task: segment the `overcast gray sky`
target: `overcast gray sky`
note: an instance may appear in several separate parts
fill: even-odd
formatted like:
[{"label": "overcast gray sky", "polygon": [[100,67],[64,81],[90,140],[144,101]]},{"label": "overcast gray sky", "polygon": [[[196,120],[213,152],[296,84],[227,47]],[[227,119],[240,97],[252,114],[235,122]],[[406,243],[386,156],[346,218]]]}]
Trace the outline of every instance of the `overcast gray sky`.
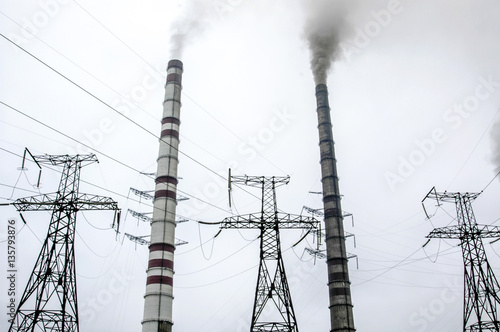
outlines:
[{"label": "overcast gray sky", "polygon": [[[145,130],[159,135],[166,64],[175,55],[184,61],[179,177],[179,191],[190,200],[178,203],[177,214],[191,221],[178,225],[176,237],[189,242],[175,250],[174,327],[177,331],[248,331],[256,282],[259,244],[254,231],[225,230],[213,241],[218,228],[197,223],[260,210],[258,199],[235,187],[232,209],[228,205],[226,177],[229,166],[234,174],[291,176],[290,184],[277,190],[279,209],[298,214],[304,205],[319,209],[322,205],[320,196],[308,192],[321,190],[314,84],[304,26],[311,9],[308,1],[262,0],[178,1],[8,0],[0,4],[1,47],[0,132],[0,201],[5,202],[36,194],[37,167],[29,162],[27,171],[20,171],[22,150],[27,146],[33,154],[58,154],[95,153],[101,162],[82,168],[80,191],[113,197],[124,211],[118,240],[109,228],[113,216],[111,212],[78,213],[76,247],[81,331],[140,331],[148,254],[147,249],[126,239],[123,234],[148,235],[150,226],[125,213],[129,210],[152,212],[151,202],[128,193],[130,187],[153,191],[155,181],[139,172],[155,172],[159,140]],[[499,171],[500,47],[500,4],[494,0],[474,1],[376,1],[355,1],[344,10],[339,52],[326,81],[329,87],[343,208],[354,215],[354,228],[349,217],[345,222],[345,230],[356,235],[346,241],[349,252],[358,256],[359,269],[354,259],[349,262],[355,320],[358,331],[457,331],[462,326],[462,256],[456,241],[433,240],[422,250],[426,235],[435,227],[456,225],[453,203],[440,207],[431,221],[426,220],[420,201],[434,185],[440,191],[483,192],[473,204],[478,223],[498,225],[500,218],[500,181],[494,175]],[[284,231],[282,249],[300,331],[329,331],[326,263],[303,252],[305,247],[314,245],[311,238],[292,248],[302,234],[298,231]],[[8,218],[17,219],[18,291],[23,290],[44,239],[51,214],[42,212],[24,213],[29,228],[24,226],[14,207],[0,207],[0,242],[6,239]],[[60,173],[44,167],[40,193],[57,191]],[[490,262],[498,274],[500,243],[483,242]],[[44,62],[80,86],[75,86],[39,61]],[[1,266],[6,266],[6,244],[2,242]],[[7,327],[6,314],[1,313],[0,330]],[[5,277],[1,277],[1,294],[8,292]],[[104,103],[134,120],[133,124]],[[15,46],[15,42],[40,61]]]}]

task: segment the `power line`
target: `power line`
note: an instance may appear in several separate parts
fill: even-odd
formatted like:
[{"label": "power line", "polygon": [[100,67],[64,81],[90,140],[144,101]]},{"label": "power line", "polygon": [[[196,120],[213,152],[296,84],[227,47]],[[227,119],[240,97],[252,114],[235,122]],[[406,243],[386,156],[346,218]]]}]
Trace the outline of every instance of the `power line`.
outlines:
[{"label": "power line", "polygon": [[[183,91],[182,94],[192,102],[215,121],[240,141],[249,146],[253,150],[262,158],[277,169],[284,174],[287,174],[283,170],[269,160],[256,149],[252,146],[248,145],[244,140],[223,123],[212,115],[192,98]],[[78,1],[73,0],[73,2],[92,18],[95,21],[115,38],[122,44],[139,58],[147,65],[156,72],[165,78],[164,74],[160,72],[146,60],[137,52],[133,49],[115,34],[94,16],[86,9],[77,2]]]},{"label": "power line", "polygon": [[371,281],[381,276],[394,269],[405,262],[407,260],[417,253],[419,251],[423,248],[421,247],[419,247],[419,248],[401,261],[396,264],[393,266],[388,268],[388,269],[381,273],[369,279],[354,285],[352,286],[358,286]]},{"label": "power line", "polygon": [[96,226],[89,222],[89,220],[88,220],[83,212],[83,210],[81,213],[85,221],[93,228],[99,230],[110,230],[114,229],[112,227],[102,228]]},{"label": "power line", "polygon": [[[226,178],[215,171],[194,158],[181,151],[177,148],[171,145],[162,138],[153,133],[135,121],[125,115],[89,91],[84,88],[80,85],[61,73],[51,66],[36,56],[17,44],[13,41],[4,35],[5,34],[0,33],[0,36],[45,66],[53,71],[57,74],[89,95],[113,111],[126,119],[157,139],[164,142],[172,148],[177,150],[178,152],[215,175],[219,177],[225,181],[228,179]],[[241,189],[248,194],[258,199],[258,197],[247,190],[242,188]],[[87,146],[89,145],[81,144],[95,151],[94,149]],[[155,70],[155,68],[148,64],[150,66]],[[8,105],[2,102],[4,105],[8,106]]]},{"label": "power line", "polygon": [[[228,179],[226,178],[194,158],[181,151],[177,148],[171,145],[162,138],[153,133],[130,118],[120,112],[95,95],[78,84],[43,61],[22,47],[20,46],[4,35],[0,33],[1,38],[2,37],[42,64],[56,73],[89,95],[97,100],[110,109],[126,119],[157,139],[164,142],[172,148],[177,150],[178,152],[215,175],[219,177],[225,181]],[[35,119],[17,110],[3,102],[1,103],[8,107],[13,109],[34,120],[50,128],[52,128]],[[259,199],[257,196],[244,189],[242,190],[256,198]],[[97,151],[97,150],[82,143],[82,145],[92,150]],[[65,135],[66,137],[70,138],[69,136]],[[71,138],[72,140],[76,141],[75,139]]]},{"label": "power line", "polygon": [[[189,159],[193,161],[210,172],[223,179],[227,181],[226,178],[194,158],[181,151],[177,148],[171,145],[160,137],[150,131],[146,128],[117,110],[103,100],[63,74],[36,56],[17,44],[13,41],[4,35],[0,33],[1,38],[2,37],[45,66],[66,80],[98,101],[113,111],[126,119],[155,138],[165,142],[167,144],[172,148],[177,150],[180,153]],[[6,105],[5,103],[2,104]]]},{"label": "power line", "polygon": [[211,268],[223,262],[240,252],[245,249],[249,246],[253,244],[258,238],[258,237],[256,238],[244,246],[219,261],[218,261],[211,265],[195,271],[184,273],[176,273],[176,275],[181,276],[190,275],[198,273]]},{"label": "power line", "polygon": [[[79,194],[80,169],[85,166],[98,161],[94,154],[73,156],[63,155],[49,155],[32,157],[37,164],[49,164],[55,166],[62,166],[63,170],[57,193],[54,198],[45,195],[43,201],[34,196],[17,200],[14,204],[18,211],[52,211],[50,224],[48,232],[24,292],[11,321],[9,330],[30,330],[42,325],[44,331],[61,331],[67,328],[78,330],[79,323],[77,306],[76,269],[74,250],[75,242],[76,222],[77,210],[108,210],[115,211],[115,216],[120,210],[116,202],[107,197],[93,195]],[[32,315],[33,303],[33,299],[36,315]],[[60,286],[63,291],[56,291]],[[61,320],[65,323],[60,325]]]},{"label": "power line", "polygon": [[35,118],[6,103],[0,100],[0,103],[14,111],[22,115],[43,126],[49,129],[54,131],[59,134],[77,143],[81,144],[85,147],[97,152],[102,155],[134,171],[139,172],[138,170],[106,154],[101,152],[94,148],[82,142],[80,142],[72,137],[54,128]]},{"label": "power line", "polygon": [[428,199],[435,200],[437,204],[446,203],[454,203],[457,213],[457,226],[452,226],[436,228],[426,236],[429,240],[433,238],[444,239],[458,239],[461,248],[464,265],[464,300],[463,325],[464,331],[493,331],[493,326],[498,331],[498,321],[496,307],[500,300],[497,294],[500,290],[500,286],[494,274],[492,267],[488,261],[482,238],[495,238],[500,239],[500,227],[494,226],[478,225],[473,212],[472,203],[481,193],[460,193],[438,192],[433,187],[422,202]]},{"label": "power line", "polygon": [[500,172],[496,173],[495,175],[490,181],[481,191],[481,193],[485,191],[489,186],[500,174]]},{"label": "power line", "polygon": [[69,145],[55,139],[42,135],[41,134],[25,128],[21,127],[5,121],[0,121],[1,122],[5,123],[7,125],[17,129],[17,130],[21,130],[27,132],[45,139],[48,140],[61,144],[63,144],[69,146]]},{"label": "power line", "polygon": [[492,119],[487,127],[481,136],[472,150],[462,165],[457,173],[448,186],[448,187],[451,186],[463,169],[470,159],[477,148],[484,137],[485,135],[493,124],[496,118],[500,112],[500,107],[495,113]]},{"label": "power line", "polygon": [[[40,121],[13,107],[7,104],[0,100],[0,103],[13,110],[46,127],[62,135],[67,138],[79,143],[88,148],[110,159],[129,169],[139,173],[141,172],[133,167],[122,162],[117,159],[106,154],[82,142],[80,142],[66,134]],[[204,200],[189,194],[180,190],[178,191],[199,201],[221,210],[225,212],[229,212],[228,211]]]},{"label": "power line", "polygon": [[114,37],[138,57],[152,68],[156,70],[156,69],[149,64],[145,59],[129,46],[121,39],[103,24],[94,16],[80,4],[75,0],[72,1],[81,9],[86,13],[95,21],[109,33]]},{"label": "power line", "polygon": [[[52,130],[53,130],[70,139],[76,141],[76,140],[69,136],[41,122],[29,116],[7,104],[0,100],[0,103],[14,110],[47,127]],[[123,166],[128,168],[136,172],[141,173],[140,171],[108,155],[101,152],[82,143],[85,147],[89,148],[98,153],[118,163]],[[194,199],[225,212],[229,212],[228,211],[211,203],[192,195],[178,189],[179,192]],[[82,182],[111,193],[122,197],[130,200],[130,198],[122,194],[116,192],[91,183],[84,180],[79,180]],[[15,153],[0,147],[0,149],[18,157],[22,159],[24,157]],[[62,173],[60,171],[47,167],[47,168],[57,172]],[[183,218],[191,219],[180,215],[179,216]],[[135,201],[141,203],[140,201],[131,199]],[[151,207],[153,205],[147,205]]]},{"label": "power line", "polygon": [[12,22],[28,33],[34,38],[35,38],[56,53],[71,63],[75,66],[106,87],[121,97],[128,101],[133,105],[140,109],[146,114],[152,118],[158,121],[158,119],[138,105],[134,104],[123,95],[111,87],[96,76],[91,73],[66,56],[44,41],[21,25],[15,21],[10,17],[1,11],[0,13]]},{"label": "power line", "polygon": [[75,230],[76,235],[77,235],[85,246],[96,256],[100,258],[106,258],[112,255],[114,251],[114,249],[107,255],[102,255],[98,254],[87,244],[83,238],[79,233],[79,232]]},{"label": "power line", "polygon": [[[23,224],[19,230],[18,229],[14,236],[16,236],[16,238],[27,224]],[[9,240],[8,236],[7,239],[3,240],[0,240],[0,243],[4,243],[9,241]]]},{"label": "power line", "polygon": [[240,272],[225,278],[220,280],[202,285],[194,286],[175,286],[178,288],[182,289],[186,289],[199,288],[208,286],[222,282],[238,276],[256,268],[259,265],[254,265],[249,268],[244,270]]},{"label": "power line", "polygon": [[[127,97],[114,89],[97,77],[57,50],[21,25],[15,21],[10,17],[4,13],[0,11],[0,13],[11,21],[25,31],[55,52],[81,70],[116,94],[125,100],[126,100],[133,106],[141,110],[147,115],[153,119],[159,121],[159,119],[153,115],[137,104],[128,99]],[[180,133],[181,138],[188,141],[211,156],[215,159],[226,165],[228,163],[220,158],[192,140],[181,134]],[[200,105],[186,95],[194,104],[200,108],[202,108]],[[164,79],[166,77],[157,71]],[[153,68],[152,66],[147,64]]]}]

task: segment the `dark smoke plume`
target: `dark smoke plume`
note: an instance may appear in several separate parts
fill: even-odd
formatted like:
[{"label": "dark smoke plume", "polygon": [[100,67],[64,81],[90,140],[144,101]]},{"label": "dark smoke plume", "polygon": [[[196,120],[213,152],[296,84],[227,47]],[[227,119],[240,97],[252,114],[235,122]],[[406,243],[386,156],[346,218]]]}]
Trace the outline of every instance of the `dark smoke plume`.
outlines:
[{"label": "dark smoke plume", "polygon": [[311,54],[311,68],[316,84],[326,83],[328,73],[333,63],[338,56],[340,48],[339,48],[342,36],[345,32],[346,1],[321,0],[319,1],[308,1],[309,13],[305,27],[305,34]]}]

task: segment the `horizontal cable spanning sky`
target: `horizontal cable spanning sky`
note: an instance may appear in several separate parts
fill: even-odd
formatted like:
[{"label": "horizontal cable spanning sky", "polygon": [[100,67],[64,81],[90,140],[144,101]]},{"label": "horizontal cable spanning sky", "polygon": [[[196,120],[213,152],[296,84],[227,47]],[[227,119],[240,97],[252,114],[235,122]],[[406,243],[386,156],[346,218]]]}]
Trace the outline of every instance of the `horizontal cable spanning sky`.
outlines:
[{"label": "horizontal cable spanning sky", "polygon": [[[113,197],[123,210],[122,232],[117,238],[109,228],[110,215],[84,212],[77,221],[77,265],[81,331],[121,331],[132,326],[139,330],[146,282],[147,247],[130,242],[123,234],[149,235],[149,225],[124,212],[128,210],[151,213],[151,201],[131,193],[129,189],[154,190],[154,176],[140,173],[155,173],[167,61],[179,55],[184,64],[179,175],[178,191],[191,199],[177,203],[178,216],[190,220],[177,225],[176,237],[189,242],[175,250],[174,329],[181,331],[212,330],[246,330],[251,316],[258,261],[257,233],[222,232],[216,237],[218,227],[202,225],[196,221],[218,221],[230,215],[258,212],[260,192],[233,187],[231,208],[228,203],[227,175],[230,166],[234,175],[291,175],[290,184],[277,190],[279,209],[299,214],[304,206],[321,208],[321,191],[311,40],[328,47],[335,40],[335,57],[321,56],[333,60],[323,79],[329,87],[343,208],[354,215],[354,225],[346,218],[345,229],[356,236],[347,239],[347,251],[358,256],[359,270],[353,260],[349,262],[356,329],[382,331],[457,330],[460,326],[462,311],[462,260],[455,242],[433,240],[422,249],[427,234],[436,227],[456,224],[454,206],[435,207],[435,217],[427,221],[420,202],[434,185],[441,191],[483,192],[473,205],[478,223],[497,225],[499,221],[498,136],[500,85],[497,2],[434,1],[379,1],[317,11],[304,1],[210,1],[196,2],[70,1],[55,0],[0,4],[1,34],[10,39],[0,38],[2,80],[0,114],[0,195],[2,203],[41,192],[55,192],[61,174],[49,168],[43,169],[40,189],[35,186],[39,170],[30,162],[25,171],[18,170],[25,146],[35,154],[59,154],[96,153],[100,163],[82,169],[82,191]],[[300,331],[329,330],[326,263],[304,251],[317,245],[310,237],[292,247],[305,234],[283,231],[283,253]],[[1,207],[2,226],[10,218],[17,218],[19,271],[18,290],[23,290],[47,230],[49,215],[25,213],[26,226],[13,207]],[[491,264],[498,267],[499,242],[484,244]],[[174,37],[189,34],[181,52],[174,54]],[[38,58],[40,62],[12,44],[15,43]],[[6,240],[6,227],[0,230],[0,241]],[[380,318],[391,309],[391,320]],[[1,318],[0,329],[6,326],[6,319]],[[64,79],[45,63],[69,79]]]}]

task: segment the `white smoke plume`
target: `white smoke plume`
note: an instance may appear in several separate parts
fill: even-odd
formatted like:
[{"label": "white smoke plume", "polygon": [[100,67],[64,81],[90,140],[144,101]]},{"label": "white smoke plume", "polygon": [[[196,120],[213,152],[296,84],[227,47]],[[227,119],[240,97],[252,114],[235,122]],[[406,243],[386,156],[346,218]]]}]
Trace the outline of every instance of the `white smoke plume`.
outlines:
[{"label": "white smoke plume", "polygon": [[333,63],[338,56],[340,43],[344,34],[346,33],[346,23],[345,16],[347,12],[347,1],[343,0],[318,0],[312,1],[307,1],[309,13],[305,27],[305,36],[307,40],[310,51],[311,62],[311,68],[314,78],[316,84],[326,83],[328,73]]},{"label": "white smoke plume", "polygon": [[181,14],[171,25],[172,32],[170,38],[170,54],[171,58],[182,59],[183,54],[187,45],[197,38],[214,23],[210,21],[216,13],[212,1],[194,0],[189,1],[183,1],[184,7]]}]

